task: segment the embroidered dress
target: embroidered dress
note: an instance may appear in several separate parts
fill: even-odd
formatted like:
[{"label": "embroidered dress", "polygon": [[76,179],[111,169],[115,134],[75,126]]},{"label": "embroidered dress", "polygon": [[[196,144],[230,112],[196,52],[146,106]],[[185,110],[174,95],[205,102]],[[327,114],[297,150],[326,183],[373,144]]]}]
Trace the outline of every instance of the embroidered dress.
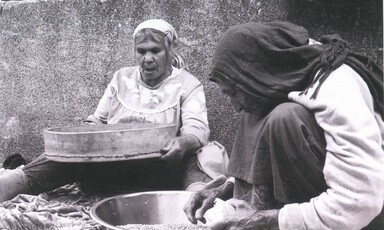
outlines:
[{"label": "embroidered dress", "polygon": [[209,131],[205,98],[202,84],[192,75],[182,69],[173,68],[172,75],[154,87],[147,86],[141,79],[139,67],[128,67],[117,71],[99,103],[94,115],[89,116],[87,120],[91,121],[111,124],[137,122],[144,122],[170,124],[176,124],[179,130],[179,135],[191,134],[196,136],[203,145],[206,144],[209,136]]},{"label": "embroidered dress", "polygon": [[177,130],[177,135],[186,135],[190,134],[196,136],[200,141],[202,148],[196,151],[198,168],[211,178],[214,178],[225,173],[229,159],[225,148],[219,143],[215,141],[208,142],[210,130],[208,125],[206,104],[204,91],[202,85],[198,79],[183,69],[179,69],[174,67],[171,75],[156,86],[150,87],[141,80],[139,67],[128,67],[119,70],[114,75],[98,105],[94,115],[90,115],[87,120],[95,123],[114,124],[119,123],[146,122],[168,124],[176,124]]}]

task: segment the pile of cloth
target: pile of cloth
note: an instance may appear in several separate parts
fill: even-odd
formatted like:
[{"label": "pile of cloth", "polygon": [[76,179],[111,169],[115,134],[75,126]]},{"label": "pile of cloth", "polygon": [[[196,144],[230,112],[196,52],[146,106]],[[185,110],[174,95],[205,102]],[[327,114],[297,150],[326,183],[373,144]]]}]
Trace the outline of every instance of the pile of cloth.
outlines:
[{"label": "pile of cloth", "polygon": [[[36,196],[32,195],[20,194],[11,200],[0,203],[0,229],[14,229],[37,230],[35,229],[66,230],[88,229],[95,230],[102,229],[100,225],[90,217],[90,210],[93,205],[105,197],[98,195],[88,195],[81,191],[78,184],[74,183],[75,184],[66,185],[55,190],[37,195]],[[0,168],[0,174],[6,171],[4,168]]]}]

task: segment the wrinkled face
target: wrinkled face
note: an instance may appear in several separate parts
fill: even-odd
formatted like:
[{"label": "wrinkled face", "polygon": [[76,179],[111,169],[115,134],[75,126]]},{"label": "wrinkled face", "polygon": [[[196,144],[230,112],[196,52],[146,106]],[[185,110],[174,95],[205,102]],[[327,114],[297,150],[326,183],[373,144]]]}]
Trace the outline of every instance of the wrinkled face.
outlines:
[{"label": "wrinkled face", "polygon": [[222,82],[218,81],[217,83],[221,91],[224,95],[229,97],[231,105],[233,106],[236,111],[240,112],[243,108],[242,103],[237,99],[236,94],[236,90],[228,85]]},{"label": "wrinkled face", "polygon": [[250,113],[256,114],[260,114],[263,110],[260,110],[260,106],[246,94],[243,92],[232,87],[225,83],[218,81],[217,83],[223,94],[229,97],[231,105],[232,105],[237,112],[244,111]]},{"label": "wrinkled face", "polygon": [[170,75],[170,64],[171,62],[167,51],[164,44],[164,39],[161,41],[157,41],[151,38],[147,38],[141,41],[140,41],[135,44],[135,51],[136,61],[140,68],[142,76],[143,81],[150,86],[154,86],[156,85],[165,79]]}]

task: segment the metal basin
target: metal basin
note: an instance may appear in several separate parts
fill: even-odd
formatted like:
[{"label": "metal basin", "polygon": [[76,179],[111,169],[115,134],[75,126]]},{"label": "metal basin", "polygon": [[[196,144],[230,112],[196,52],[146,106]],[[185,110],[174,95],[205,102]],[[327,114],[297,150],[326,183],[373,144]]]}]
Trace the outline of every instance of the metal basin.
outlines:
[{"label": "metal basin", "polygon": [[154,192],[150,192],[134,193],[126,195],[121,195],[107,198],[95,204],[91,209],[90,216],[96,221],[103,226],[109,229],[122,229],[117,226],[135,225],[139,224],[146,225],[169,224],[183,224],[192,225],[188,220],[183,210],[183,206],[188,200],[192,192],[182,191],[159,191]]},{"label": "metal basin", "polygon": [[176,135],[176,125],[169,125],[145,123],[131,123],[129,124],[101,125],[88,125],[68,127],[51,128],[44,131],[45,153],[48,159],[61,162],[98,162],[115,161],[150,158],[162,156],[158,151]]}]

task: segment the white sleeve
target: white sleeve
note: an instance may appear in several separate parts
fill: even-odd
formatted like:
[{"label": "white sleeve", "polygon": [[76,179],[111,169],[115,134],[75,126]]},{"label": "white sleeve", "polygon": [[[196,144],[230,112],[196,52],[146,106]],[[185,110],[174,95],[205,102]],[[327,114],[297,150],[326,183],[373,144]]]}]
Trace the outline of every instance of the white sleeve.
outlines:
[{"label": "white sleeve", "polygon": [[326,162],[323,171],[328,190],[313,198],[307,203],[285,205],[281,210],[279,216],[279,229],[360,229],[368,225],[380,212],[383,206],[384,188],[384,154],[382,146],[383,121],[375,119],[375,115],[372,98],[364,81],[350,67],[343,65],[332,73],[323,84],[316,99],[309,99],[316,86],[310,90],[307,95],[299,95],[299,92],[291,92],[288,98],[312,110],[318,123],[324,130],[327,146]]},{"label": "white sleeve", "polygon": [[200,141],[202,145],[207,144],[210,132],[208,124],[206,103],[205,96],[202,84],[200,84],[190,92],[184,99],[181,103],[181,117],[182,125],[180,130],[182,135],[191,134],[196,136]]},{"label": "white sleeve", "polygon": [[108,85],[102,97],[99,101],[98,105],[95,111],[93,116],[100,120],[103,123],[107,123],[110,111],[110,104],[113,97],[116,93],[116,86],[115,88],[116,82],[116,75],[112,78],[111,82]]}]

